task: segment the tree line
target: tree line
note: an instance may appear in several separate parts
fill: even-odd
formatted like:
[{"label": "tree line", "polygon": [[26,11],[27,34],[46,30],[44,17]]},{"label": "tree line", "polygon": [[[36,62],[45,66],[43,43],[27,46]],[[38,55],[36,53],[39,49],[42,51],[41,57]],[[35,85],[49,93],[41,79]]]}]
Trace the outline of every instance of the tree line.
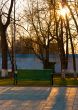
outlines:
[{"label": "tree line", "polygon": [[[65,78],[65,74],[68,67],[68,62],[69,54],[72,53],[73,62],[74,76],[75,78],[76,76],[76,65],[75,52],[76,48],[75,45],[77,45],[78,26],[77,20],[78,18],[78,2],[75,0],[76,1],[72,1],[62,0],[63,1],[57,0],[29,0],[26,5],[26,7],[23,11],[23,14],[20,15],[20,19],[16,19],[16,37],[17,39],[23,38],[19,41],[24,42],[24,48],[26,45],[26,47],[31,48],[32,52],[41,60],[44,66],[44,68],[48,68],[48,66],[50,62],[49,55],[51,51],[51,44],[56,44],[58,49],[57,48],[60,59],[61,65],[61,69],[62,77]],[[8,34],[8,36],[11,36],[11,38],[14,33],[12,33],[13,27],[14,29],[13,24],[11,21],[11,14],[13,6],[14,0],[11,0],[10,5],[6,18],[7,19],[5,23],[3,22],[6,20],[2,20],[3,10],[1,10],[0,15],[0,30],[1,40],[2,58],[2,69],[7,70],[7,53],[9,42],[6,42],[10,40],[11,48],[12,46],[12,40],[11,40],[11,42],[9,37],[8,40],[7,39],[7,29],[9,30]],[[5,7],[6,2],[4,2],[3,7]],[[16,41],[17,42],[19,44],[16,46],[20,45],[19,42]],[[17,50],[18,48],[19,47],[15,48]],[[10,33],[12,34],[9,35],[9,32]],[[24,2],[23,0],[22,2]],[[9,25],[9,29],[8,28]],[[29,45],[28,43],[29,41]],[[26,37],[23,37],[24,36]]]}]

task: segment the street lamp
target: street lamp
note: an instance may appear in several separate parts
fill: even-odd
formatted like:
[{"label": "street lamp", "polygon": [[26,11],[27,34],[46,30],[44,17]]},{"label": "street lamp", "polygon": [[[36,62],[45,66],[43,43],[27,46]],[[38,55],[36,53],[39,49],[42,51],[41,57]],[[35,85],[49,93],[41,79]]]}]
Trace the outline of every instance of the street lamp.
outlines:
[{"label": "street lamp", "polygon": [[16,17],[15,14],[15,0],[14,1],[14,19],[13,28],[14,26],[13,30],[12,43],[12,76],[14,79],[14,84],[18,83],[17,82],[16,79],[17,73],[16,69],[17,70],[16,64],[15,51],[15,43],[16,31],[15,18]]}]

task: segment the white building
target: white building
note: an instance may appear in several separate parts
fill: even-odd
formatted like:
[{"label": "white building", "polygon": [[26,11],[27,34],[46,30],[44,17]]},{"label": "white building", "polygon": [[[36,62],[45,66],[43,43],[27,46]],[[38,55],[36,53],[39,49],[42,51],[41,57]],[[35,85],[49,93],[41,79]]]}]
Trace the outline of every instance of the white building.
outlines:
[{"label": "white building", "polygon": [[[17,68],[20,69],[43,69],[43,65],[41,61],[33,54],[30,55],[26,54],[23,55],[19,54],[20,55],[16,55],[16,60]],[[61,72],[61,68],[60,59],[58,55],[53,54],[51,55],[50,56],[50,62],[55,62],[56,63],[55,66],[55,72],[57,73]],[[73,72],[73,66],[72,55],[69,55],[68,68],[67,72],[68,71],[69,72]],[[76,69],[78,73],[78,55],[76,55]],[[10,60],[8,64],[9,68],[11,68],[11,65]],[[0,59],[0,70],[1,68],[1,57]]]},{"label": "white building", "polygon": [[[18,68],[27,69],[43,69],[43,65],[41,61],[34,55],[29,55],[29,57],[28,55],[26,59],[26,57],[22,58],[18,58],[18,56],[16,60],[17,62],[17,66]],[[61,72],[61,66],[60,59],[58,55],[53,54],[51,55],[50,56],[50,62],[55,62],[56,63],[55,66],[55,72],[57,73]],[[73,72],[73,66],[72,55],[69,55],[68,68],[67,72],[68,71],[69,72]],[[78,73],[78,55],[76,55],[76,69]]]}]

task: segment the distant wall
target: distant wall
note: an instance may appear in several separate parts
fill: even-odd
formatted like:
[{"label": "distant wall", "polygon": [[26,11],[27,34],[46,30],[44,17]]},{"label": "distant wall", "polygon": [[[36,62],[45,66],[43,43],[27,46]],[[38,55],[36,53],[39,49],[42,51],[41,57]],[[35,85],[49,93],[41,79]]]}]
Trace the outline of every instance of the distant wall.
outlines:
[{"label": "distant wall", "polygon": [[[16,58],[17,68],[20,69],[43,69],[43,65],[42,62],[38,59],[37,59],[35,55],[17,55]],[[55,72],[57,73],[61,72],[61,67],[60,60],[58,55],[54,56],[56,55],[51,55],[50,58],[50,62],[56,62],[55,67]],[[69,56],[68,69],[67,71],[69,72],[73,72],[73,67],[72,58],[73,57]],[[76,58],[76,65],[77,63],[76,67],[78,73],[78,55]],[[9,60],[8,64],[9,68],[11,68],[11,64]],[[1,56],[0,58],[0,70],[1,68]]]}]

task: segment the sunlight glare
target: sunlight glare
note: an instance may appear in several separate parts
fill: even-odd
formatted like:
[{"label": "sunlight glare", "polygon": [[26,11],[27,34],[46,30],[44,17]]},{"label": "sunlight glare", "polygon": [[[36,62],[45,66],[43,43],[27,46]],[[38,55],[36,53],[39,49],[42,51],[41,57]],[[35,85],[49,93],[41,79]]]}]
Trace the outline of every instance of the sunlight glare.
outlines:
[{"label": "sunlight glare", "polygon": [[64,19],[65,17],[65,16],[69,14],[69,11],[67,7],[61,7],[59,11],[59,13]]}]

